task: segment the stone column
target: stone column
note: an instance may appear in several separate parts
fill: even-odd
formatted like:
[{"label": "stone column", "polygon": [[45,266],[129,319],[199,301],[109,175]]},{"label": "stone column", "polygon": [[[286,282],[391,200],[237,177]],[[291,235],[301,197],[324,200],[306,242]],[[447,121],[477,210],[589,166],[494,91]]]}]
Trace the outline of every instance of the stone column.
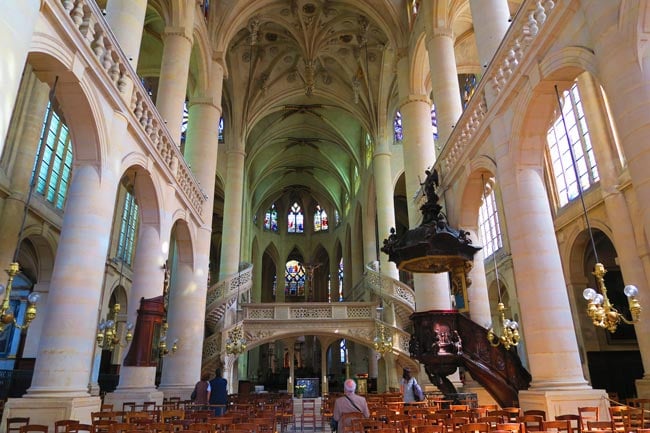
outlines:
[{"label": "stone column", "polygon": [[[584,379],[563,272],[541,167],[532,167],[515,163],[505,151],[509,144],[505,141],[497,146],[497,178],[500,182],[515,275],[520,310],[527,313],[521,317],[528,352],[529,368],[533,378],[530,389],[519,393],[521,407],[525,409],[533,407],[543,408],[549,417],[558,416],[557,409],[567,413],[569,406],[559,406],[559,401],[570,400],[582,405],[604,406],[603,391],[593,391]],[[507,130],[498,118],[495,122],[495,129]],[[520,142],[516,148],[526,145]]]},{"label": "stone column", "polygon": [[244,170],[244,166],[245,154],[243,148],[233,148],[227,150],[227,168],[226,185],[224,203],[224,210],[223,227],[227,228],[222,235],[222,242],[220,272],[219,280],[222,280],[229,276],[237,273],[239,264],[241,251],[241,241],[243,202]]},{"label": "stone column", "polygon": [[[162,239],[159,224],[146,222],[141,217],[138,231],[138,237],[133,268],[133,279],[127,312],[127,320],[136,323],[141,298],[148,299],[162,295],[165,277],[163,266],[167,257],[167,252],[162,249]],[[121,365],[119,383],[116,390],[106,396],[105,401],[119,407],[126,401],[162,401],[162,393],[157,391],[155,383],[156,367],[131,366]],[[136,184],[135,193],[137,198],[142,197],[143,193],[138,191],[138,181],[136,177]],[[140,216],[147,213],[152,209],[144,209],[140,207]],[[128,347],[124,352],[125,358],[129,349]]]},{"label": "stone column", "polygon": [[14,259],[14,253],[17,247],[18,237],[21,223],[25,209],[25,203],[28,197],[32,173],[42,129],[49,93],[49,86],[37,79],[28,66],[30,71],[26,72],[21,89],[22,101],[21,110],[17,113],[23,121],[14,123],[16,132],[9,135],[10,144],[5,148],[5,152],[12,152],[13,158],[8,155],[2,160],[14,159],[11,165],[9,193],[4,202],[0,218],[3,223],[3,228],[0,232],[0,269],[8,269],[9,265]]},{"label": "stone column", "polygon": [[[377,217],[378,233],[380,244],[383,240],[388,238],[391,229],[396,227],[394,204],[394,191],[392,179],[391,162],[391,153],[386,139],[382,139],[377,145],[374,155],[373,162],[373,171],[375,183],[377,207]],[[399,280],[399,273],[395,263],[388,261],[388,254],[380,253],[379,258],[381,273],[394,279]]]},{"label": "stone column", "polygon": [[215,178],[217,163],[218,145],[218,127],[221,114],[221,103],[223,76],[223,69],[219,63],[213,61],[208,95],[190,100],[189,109],[189,119],[185,152],[188,163],[208,197],[202,209],[202,221],[194,242],[194,263],[181,263],[178,268],[179,274],[171,289],[169,307],[169,328],[179,339],[179,350],[172,356],[166,357],[159,390],[190,392],[201,372],[204,320],[212,225]]},{"label": "stone column", "polygon": [[[483,250],[479,250],[474,256],[474,264],[467,277],[472,281],[467,288],[468,297],[470,309],[470,316],[471,320],[483,326],[491,321],[491,316],[488,289],[485,271]],[[478,239],[477,228],[468,228],[463,228],[470,233],[469,236],[477,245]]]},{"label": "stone column", "polygon": [[[611,225],[613,241],[621,268],[625,283],[635,285],[639,290],[638,298],[642,306],[650,304],[650,288],[639,253],[640,249],[636,246],[634,228],[635,222],[632,218],[624,195],[618,188],[618,159],[612,150],[614,144],[611,139],[613,133],[608,127],[609,123],[604,104],[604,99],[599,86],[592,75],[588,73],[582,73],[578,79],[578,83],[583,105],[600,177],[600,185],[603,192],[604,202],[609,221],[617,223]],[[650,322],[642,319],[635,327],[639,348],[644,366],[644,377],[636,381],[637,387],[637,395],[650,396]],[[586,305],[586,301],[582,300],[582,305]]]},{"label": "stone column", "polygon": [[285,302],[285,264],[281,257],[279,262],[276,266],[276,293],[275,302],[280,303]]},{"label": "stone column", "polygon": [[122,50],[125,54],[134,70],[138,70],[137,69],[147,4],[147,0],[109,0],[106,6],[106,18],[112,31],[116,37]]},{"label": "stone column", "polygon": [[106,258],[112,226],[117,180],[115,174],[104,168],[100,171],[93,165],[75,166],[68,195],[65,214],[53,272],[48,300],[32,382],[25,398],[7,402],[10,416],[20,416],[21,409],[27,407],[34,423],[49,424],[53,408],[58,408],[69,417],[89,422],[91,411],[99,410],[100,401],[98,397],[89,397],[88,390],[94,351],[97,313],[101,295],[101,282],[104,276]]},{"label": "stone column", "polygon": [[480,65],[485,70],[491,61],[508,29],[510,24],[510,13],[507,0],[470,0],[469,2]]},{"label": "stone column", "polygon": [[450,28],[436,28],[427,30],[426,46],[429,56],[433,101],[435,105],[438,124],[438,141],[442,147],[447,141],[462,112],[462,104],[455,57],[453,32]]},{"label": "stone column", "polygon": [[185,28],[181,27],[167,27],[164,32],[164,44],[156,104],[158,109],[168,128],[176,144],[180,147],[181,129],[184,103],[186,98],[189,66],[192,46],[192,27]]},{"label": "stone column", "polygon": [[0,77],[2,77],[2,86],[3,90],[0,96],[0,153],[2,155],[17,94],[21,80],[33,34],[42,5],[42,0],[26,0],[18,2],[7,2],[0,16],[0,41],[11,41],[11,43],[5,43],[0,51],[3,59],[0,66]]},{"label": "stone column", "polygon": [[[431,107],[428,99],[423,95],[410,95],[400,108],[404,135],[403,144],[406,189],[409,219],[409,228],[416,228],[421,221],[421,213],[416,203],[413,199],[420,187],[421,180],[426,170],[434,163],[435,155],[430,114]],[[416,305],[417,311],[426,311],[436,309],[451,309],[448,273],[439,274],[414,274]]]}]

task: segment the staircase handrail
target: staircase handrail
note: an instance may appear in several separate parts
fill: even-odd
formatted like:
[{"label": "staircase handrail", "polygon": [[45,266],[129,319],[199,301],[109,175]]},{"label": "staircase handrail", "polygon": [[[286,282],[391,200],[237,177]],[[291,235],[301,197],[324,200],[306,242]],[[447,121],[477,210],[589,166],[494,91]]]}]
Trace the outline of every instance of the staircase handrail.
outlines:
[{"label": "staircase handrail", "polygon": [[252,285],[252,271],[253,267],[251,263],[244,262],[239,265],[239,272],[231,275],[213,285],[208,289],[206,297],[206,311],[210,311],[217,306],[237,295],[237,291],[241,294],[246,294],[250,289]]},{"label": "staircase handrail", "polygon": [[366,274],[365,278],[368,287],[370,287],[376,294],[380,293],[379,287],[381,287],[381,297],[385,296],[393,300],[399,301],[401,303],[408,306],[413,311],[415,311],[415,294],[412,288],[405,284],[395,279],[380,273],[378,267],[378,261],[367,263],[366,268]]}]

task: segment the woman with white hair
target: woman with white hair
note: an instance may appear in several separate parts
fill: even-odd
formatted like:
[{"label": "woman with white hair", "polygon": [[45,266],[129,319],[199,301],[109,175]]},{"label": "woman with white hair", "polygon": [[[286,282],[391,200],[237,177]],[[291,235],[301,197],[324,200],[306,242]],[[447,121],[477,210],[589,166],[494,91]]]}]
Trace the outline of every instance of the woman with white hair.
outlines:
[{"label": "woman with white hair", "polygon": [[334,431],[336,425],[337,433],[343,433],[344,427],[350,425],[353,418],[358,417],[368,418],[370,415],[366,399],[362,396],[355,394],[356,386],[356,382],[351,379],[347,379],[344,383],[344,396],[337,398],[333,412],[333,418],[334,422],[332,426],[332,431]]}]

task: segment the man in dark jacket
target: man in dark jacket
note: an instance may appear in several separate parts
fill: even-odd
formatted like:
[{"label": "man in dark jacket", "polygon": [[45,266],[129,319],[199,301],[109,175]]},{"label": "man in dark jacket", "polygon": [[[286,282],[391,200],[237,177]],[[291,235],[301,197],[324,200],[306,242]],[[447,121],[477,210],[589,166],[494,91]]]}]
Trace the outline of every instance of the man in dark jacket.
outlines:
[{"label": "man in dark jacket", "polygon": [[211,391],[209,405],[218,405],[220,406],[215,408],[215,415],[218,416],[222,415],[225,413],[228,401],[227,383],[226,379],[222,377],[222,370],[218,367],[215,372],[215,377],[210,381]]}]

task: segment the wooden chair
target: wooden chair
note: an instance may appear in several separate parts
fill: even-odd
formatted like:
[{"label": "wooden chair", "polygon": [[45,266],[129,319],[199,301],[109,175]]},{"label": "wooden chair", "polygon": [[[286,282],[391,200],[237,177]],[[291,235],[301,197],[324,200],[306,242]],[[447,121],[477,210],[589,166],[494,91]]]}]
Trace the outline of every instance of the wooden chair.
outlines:
[{"label": "wooden chair", "polygon": [[495,430],[498,430],[508,432],[521,433],[522,431],[522,423],[518,423],[514,422],[516,423],[501,423],[497,424]]},{"label": "wooden chair", "polygon": [[100,407],[100,411],[111,411],[111,413],[114,409],[114,405],[112,404],[102,404]]},{"label": "wooden chair", "polygon": [[55,421],[54,426],[54,433],[66,433],[67,431],[68,426],[72,425],[77,424],[81,421],[78,420],[67,419],[65,420],[61,420]]},{"label": "wooden chair", "polygon": [[448,431],[450,433],[459,431],[461,425],[467,424],[470,422],[469,418],[459,417],[453,417],[444,420],[444,423],[447,429],[447,433]]},{"label": "wooden chair", "polygon": [[627,401],[628,406],[643,409],[644,416],[643,421],[644,428],[650,427],[650,398],[628,398]]},{"label": "wooden chair", "polygon": [[443,425],[435,424],[437,425],[432,425],[416,426],[415,429],[415,433],[445,433],[445,426]]},{"label": "wooden chair", "polygon": [[311,426],[315,432],[318,421],[318,414],[316,410],[316,405],[314,399],[302,399],[301,429],[303,432],[306,426]]},{"label": "wooden chair", "polygon": [[636,433],[639,429],[643,429],[644,425],[644,409],[637,407],[628,407],[628,409],[624,414],[624,431],[627,433],[633,432]]},{"label": "wooden chair", "polygon": [[568,433],[572,433],[571,424],[569,420],[556,420],[552,421],[542,421],[542,429],[546,431],[556,431],[559,433],[563,432]]},{"label": "wooden chair", "polygon": [[542,420],[546,420],[546,412],[543,410],[535,409],[531,409],[529,410],[525,410],[523,413],[523,415],[532,415],[541,416],[542,418]]},{"label": "wooden chair", "polygon": [[154,423],[150,424],[147,428],[149,432],[150,433],[172,432],[174,431],[174,427],[171,423],[157,422],[159,423]]},{"label": "wooden chair", "polygon": [[610,406],[608,409],[610,417],[614,427],[614,431],[623,432],[625,431],[625,420],[626,416],[625,412],[628,410],[627,406]]},{"label": "wooden chair", "polygon": [[7,433],[17,433],[20,431],[20,427],[25,426],[29,424],[30,418],[28,417],[12,417],[7,419]]},{"label": "wooden chair", "polygon": [[554,418],[557,420],[565,420],[570,422],[571,427],[574,432],[581,432],[580,423],[580,416],[576,414],[561,414],[563,415],[558,415]]},{"label": "wooden chair", "polygon": [[587,428],[587,423],[590,421],[599,421],[599,407],[595,406],[588,406],[586,407],[578,407],[578,414],[580,417],[580,425],[581,431],[585,431]]},{"label": "wooden chair", "polygon": [[363,414],[355,411],[355,412],[343,413],[338,423],[339,427],[339,431],[343,433],[350,433],[354,432],[352,422],[354,419],[363,418]]},{"label": "wooden chair", "polygon": [[488,423],[472,422],[474,423],[469,423],[461,425],[459,431],[462,433],[487,433],[490,431],[490,427]]},{"label": "wooden chair", "polygon": [[123,402],[122,406],[122,410],[125,411],[135,411],[136,403],[137,402]]},{"label": "wooden chair", "polygon": [[67,433],[94,433],[94,429],[92,425],[78,423],[80,424],[75,424],[68,427]]},{"label": "wooden chair", "polygon": [[596,431],[601,432],[605,431],[606,432],[613,432],[614,428],[613,424],[610,419],[610,421],[601,421],[587,421],[587,425],[586,430],[583,430],[583,432],[591,432]]},{"label": "wooden chair", "polygon": [[469,405],[465,404],[450,404],[449,409],[453,411],[465,411],[469,410]]},{"label": "wooden chair", "polygon": [[213,425],[209,423],[194,423],[189,425],[189,430],[195,430],[199,432],[206,433],[213,433],[214,431]]},{"label": "wooden chair", "polygon": [[49,427],[47,425],[29,424],[25,426],[21,426],[19,430],[20,433],[48,433],[48,431]]},{"label": "wooden chair", "polygon": [[525,414],[517,418],[517,422],[522,423],[524,426],[526,431],[542,431],[542,422],[545,420],[539,415],[529,414]]}]

